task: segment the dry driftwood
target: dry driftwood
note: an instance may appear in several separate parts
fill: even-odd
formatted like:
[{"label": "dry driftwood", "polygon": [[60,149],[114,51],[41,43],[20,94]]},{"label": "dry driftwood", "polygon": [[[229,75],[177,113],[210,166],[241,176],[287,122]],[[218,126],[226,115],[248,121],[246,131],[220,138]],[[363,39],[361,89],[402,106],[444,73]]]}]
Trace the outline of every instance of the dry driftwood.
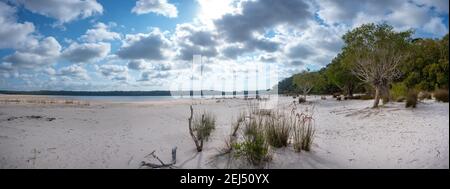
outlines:
[{"label": "dry driftwood", "polygon": [[[202,151],[203,145],[203,140],[199,139],[196,137],[192,128],[193,114],[193,108],[191,104],[190,109],[190,117],[188,118],[189,124],[189,132],[194,141],[194,142],[196,146],[197,151],[200,152]],[[202,119],[203,121],[203,117],[202,115]]]},{"label": "dry driftwood", "polygon": [[155,155],[155,151],[152,152],[146,156],[144,157],[148,157],[151,156],[157,160],[158,160],[160,164],[158,164],[142,161],[141,163],[141,167],[144,166],[154,168],[173,168],[176,163],[176,153],[177,147],[174,147],[172,150],[172,161],[169,163],[164,163],[159,157]]}]

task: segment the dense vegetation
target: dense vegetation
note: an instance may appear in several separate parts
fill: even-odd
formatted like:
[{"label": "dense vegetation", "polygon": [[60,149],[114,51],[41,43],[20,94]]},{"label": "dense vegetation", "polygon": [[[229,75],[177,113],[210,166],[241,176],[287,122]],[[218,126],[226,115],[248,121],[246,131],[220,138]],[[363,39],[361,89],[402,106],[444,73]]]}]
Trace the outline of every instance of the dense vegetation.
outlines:
[{"label": "dense vegetation", "polygon": [[[449,41],[448,34],[441,39],[412,39],[413,31],[394,31],[393,27],[386,24],[365,24],[346,33],[343,37],[345,44],[341,51],[326,67],[316,71],[304,71],[283,80],[278,85],[280,93],[287,94],[305,95],[305,93],[322,94],[330,94],[338,92],[347,96],[353,96],[354,93],[365,93],[372,96],[377,100],[381,99],[386,100],[404,98],[408,96],[408,91],[413,90],[427,92],[432,92],[441,89],[448,90],[449,70]],[[379,104],[375,101],[374,108]]]}]

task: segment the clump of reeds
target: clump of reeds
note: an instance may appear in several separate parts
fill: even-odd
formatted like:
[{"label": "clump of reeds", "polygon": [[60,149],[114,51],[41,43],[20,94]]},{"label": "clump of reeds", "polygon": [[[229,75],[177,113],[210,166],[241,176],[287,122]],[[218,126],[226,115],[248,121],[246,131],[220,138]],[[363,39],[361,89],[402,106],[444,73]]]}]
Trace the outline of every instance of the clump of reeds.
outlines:
[{"label": "clump of reeds", "polygon": [[287,146],[290,134],[291,121],[288,116],[286,116],[280,113],[276,113],[278,114],[273,114],[269,116],[264,120],[264,124],[265,134],[267,141],[271,146],[278,148]]},{"label": "clump of reeds", "polygon": [[294,111],[293,110],[291,114],[292,124],[292,129],[293,147],[296,152],[301,152],[302,150],[309,151],[310,151],[313,141],[315,132],[314,121],[312,114],[304,113],[298,113]]}]

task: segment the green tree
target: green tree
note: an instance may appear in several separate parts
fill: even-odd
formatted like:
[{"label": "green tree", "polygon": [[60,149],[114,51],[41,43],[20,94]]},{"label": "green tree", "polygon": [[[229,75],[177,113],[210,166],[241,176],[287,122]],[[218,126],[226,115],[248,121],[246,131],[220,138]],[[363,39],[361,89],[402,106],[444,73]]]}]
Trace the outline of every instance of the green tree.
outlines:
[{"label": "green tree", "polygon": [[352,62],[352,72],[361,80],[371,85],[375,90],[375,100],[373,105],[373,109],[379,106],[380,97],[389,97],[389,86],[391,82],[399,77],[400,75],[398,68],[400,64],[407,56],[408,49],[411,39],[412,31],[397,32],[393,30],[393,27],[386,24],[365,24],[348,32],[343,37],[345,44],[344,51],[348,52],[348,60]]},{"label": "green tree", "polygon": [[397,80],[398,82],[402,82],[409,88],[413,88],[419,90],[430,91],[441,88],[448,88],[449,71],[448,48],[448,34],[440,40],[428,39],[415,39],[412,43],[412,48],[410,49],[411,55],[401,66],[402,77]]},{"label": "green tree", "polygon": [[306,95],[308,95],[314,87],[316,85],[320,82],[322,81],[318,72],[310,72],[309,70],[305,70],[298,74],[294,75],[293,81],[296,88],[304,97],[306,100]]},{"label": "green tree", "polygon": [[325,73],[329,81],[336,86],[348,96],[353,96],[353,94],[357,86],[361,84],[361,80],[352,73],[352,65],[345,56],[345,52],[342,52],[337,55],[327,67]]}]

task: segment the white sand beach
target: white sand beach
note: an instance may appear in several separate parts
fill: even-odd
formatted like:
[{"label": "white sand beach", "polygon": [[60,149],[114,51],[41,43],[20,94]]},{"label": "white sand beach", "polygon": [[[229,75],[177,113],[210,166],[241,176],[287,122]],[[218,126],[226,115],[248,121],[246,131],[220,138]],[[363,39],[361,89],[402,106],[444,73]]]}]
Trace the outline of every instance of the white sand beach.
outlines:
[{"label": "white sand beach", "polygon": [[[49,99],[45,97],[1,95],[0,100],[0,168],[128,168],[133,169],[140,168],[141,161],[151,161],[145,156],[153,151],[164,161],[170,161],[172,147],[177,146],[177,168],[229,168],[226,157],[216,157],[231,129],[231,121],[238,116],[239,112],[246,108],[248,101],[242,99],[202,100],[194,100],[194,112],[210,111],[217,116],[217,124],[210,140],[205,143],[203,152],[197,153],[195,146],[188,132],[188,121],[190,100],[176,100],[126,103],[112,102],[66,103],[62,102],[46,103],[29,100],[15,101],[10,99]],[[273,158],[266,168],[435,168],[449,168],[449,104],[427,100],[418,104],[417,109],[406,109],[403,103],[391,103],[379,109],[371,109],[372,100],[359,100],[337,101],[328,96],[326,101],[309,95],[310,104],[300,105],[301,108],[314,106],[314,114],[316,133],[311,151],[297,153],[290,147],[273,150]],[[279,108],[287,108],[292,101],[292,97],[280,97]],[[251,168],[241,163],[230,168]]]}]

